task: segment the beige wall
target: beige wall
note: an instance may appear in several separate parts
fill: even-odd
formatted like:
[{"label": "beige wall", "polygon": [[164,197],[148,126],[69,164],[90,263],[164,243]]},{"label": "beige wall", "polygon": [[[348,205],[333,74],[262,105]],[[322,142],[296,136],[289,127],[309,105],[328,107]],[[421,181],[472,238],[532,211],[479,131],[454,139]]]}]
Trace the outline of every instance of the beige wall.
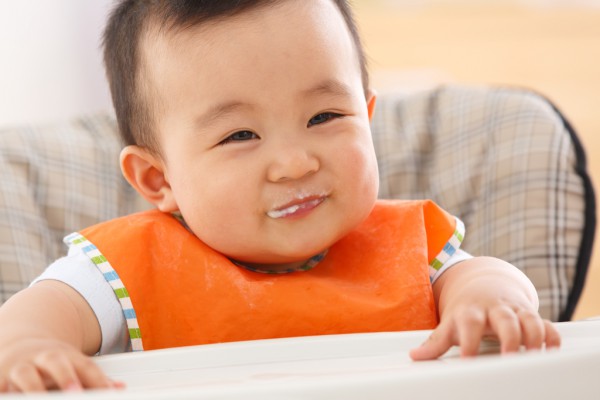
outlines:
[{"label": "beige wall", "polygon": [[[371,63],[374,84],[379,91],[394,88],[414,89],[442,82],[459,82],[473,84],[502,84],[528,87],[540,92],[550,98],[571,121],[578,132],[587,151],[590,171],[596,188],[600,189],[600,1],[567,2],[563,1],[453,1],[364,0],[355,2],[355,7]],[[600,238],[596,244],[584,294],[575,315],[576,319],[600,314]],[[555,5],[571,4],[570,8]]]}]

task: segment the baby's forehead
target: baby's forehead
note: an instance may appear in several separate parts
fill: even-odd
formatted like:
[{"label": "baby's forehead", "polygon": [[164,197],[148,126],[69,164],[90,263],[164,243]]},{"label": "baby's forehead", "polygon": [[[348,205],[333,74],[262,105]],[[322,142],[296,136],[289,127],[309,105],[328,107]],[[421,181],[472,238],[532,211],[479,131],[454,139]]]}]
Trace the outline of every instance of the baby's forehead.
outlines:
[{"label": "baby's forehead", "polygon": [[[365,86],[361,84],[361,66],[353,38],[345,27],[342,16],[329,0],[306,3],[295,0],[288,0],[285,6],[268,9],[258,9],[227,18],[213,19],[192,25],[167,29],[157,23],[149,32],[144,41],[143,58],[140,76],[142,93],[160,115],[184,102],[196,105],[199,110],[210,100],[220,103],[228,102],[232,99],[246,103],[260,104],[261,108],[266,108],[269,99],[279,98],[278,103],[291,102],[293,98],[307,98],[316,99],[315,93],[342,98],[356,97],[364,92]],[[256,99],[257,92],[263,94],[261,102]],[[322,16],[326,13],[333,13],[332,18]]]},{"label": "baby's forehead", "polygon": [[[147,27],[141,41],[141,68],[155,65],[157,58],[167,56],[174,51],[184,52],[195,51],[202,46],[211,50],[206,57],[219,58],[219,49],[225,46],[229,47],[254,36],[252,32],[258,32],[264,29],[262,17],[271,9],[278,8],[287,10],[291,18],[295,7],[303,7],[306,3],[302,0],[276,0],[274,1],[258,1],[260,4],[235,13],[208,17],[191,18],[187,20],[171,20],[165,19],[152,21]],[[328,45],[336,47],[333,51],[349,44],[354,48],[358,62],[363,70],[362,50],[360,45],[352,35],[347,22],[333,0],[313,0],[328,5],[319,9],[320,13],[319,17],[332,21],[336,19],[344,23],[327,23],[328,29],[335,29],[348,39],[340,42],[334,42]],[[309,30],[308,26],[315,21],[307,19],[305,24],[301,25],[277,24],[269,26],[274,36],[278,36],[293,29],[300,31]],[[260,56],[269,57],[269,49],[265,47]],[[305,43],[313,39],[309,35],[302,36]],[[285,19],[285,15],[277,14],[280,19]],[[256,40],[261,40],[259,34]]]}]

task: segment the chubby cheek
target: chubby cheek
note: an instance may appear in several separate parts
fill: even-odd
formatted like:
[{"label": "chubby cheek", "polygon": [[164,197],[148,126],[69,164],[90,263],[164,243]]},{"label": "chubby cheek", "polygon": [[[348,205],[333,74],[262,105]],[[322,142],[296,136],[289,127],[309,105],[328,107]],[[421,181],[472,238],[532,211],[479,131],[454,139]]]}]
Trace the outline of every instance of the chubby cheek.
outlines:
[{"label": "chubby cheek", "polygon": [[377,163],[375,154],[370,143],[365,143],[351,148],[346,152],[338,157],[338,165],[340,165],[342,170],[337,174],[344,177],[344,185],[343,189],[353,198],[351,199],[358,211],[366,208],[369,213],[377,197],[379,185],[379,180]]},{"label": "chubby cheek", "polygon": [[188,193],[185,204],[181,204],[180,210],[191,229],[201,240],[211,247],[223,253],[228,253],[228,248],[232,243],[236,243],[244,237],[249,229],[255,229],[253,216],[257,214],[257,198],[255,194],[259,188],[253,181],[231,179],[232,175],[221,174],[217,176],[211,176],[200,182],[189,182],[186,189]]},{"label": "chubby cheek", "polygon": [[334,161],[336,165],[336,177],[335,206],[337,210],[334,220],[337,227],[335,233],[332,237],[338,240],[352,230],[366,219],[372,210],[377,197],[378,187],[378,176],[376,160],[369,150],[369,146],[347,147]]}]

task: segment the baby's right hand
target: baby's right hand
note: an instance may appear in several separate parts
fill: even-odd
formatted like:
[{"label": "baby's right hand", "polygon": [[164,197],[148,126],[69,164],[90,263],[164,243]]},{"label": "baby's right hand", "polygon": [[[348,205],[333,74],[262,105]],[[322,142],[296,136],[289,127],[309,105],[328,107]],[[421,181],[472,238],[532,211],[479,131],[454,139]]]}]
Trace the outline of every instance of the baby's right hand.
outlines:
[{"label": "baby's right hand", "polygon": [[70,391],[80,391],[84,389],[121,388],[123,384],[114,382],[108,378],[100,368],[93,362],[91,358],[65,343],[57,340],[36,338],[25,338],[9,344],[0,344],[0,393],[11,392],[37,392],[55,389]]}]

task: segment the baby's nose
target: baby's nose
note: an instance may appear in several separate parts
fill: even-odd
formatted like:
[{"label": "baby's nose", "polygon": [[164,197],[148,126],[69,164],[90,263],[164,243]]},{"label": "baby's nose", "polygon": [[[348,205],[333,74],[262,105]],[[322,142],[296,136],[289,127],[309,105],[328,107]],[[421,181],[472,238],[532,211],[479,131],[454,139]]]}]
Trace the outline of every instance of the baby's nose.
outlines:
[{"label": "baby's nose", "polygon": [[269,166],[268,173],[268,179],[272,182],[280,182],[299,179],[312,174],[318,171],[320,167],[320,163],[317,156],[306,149],[299,146],[292,145],[285,148],[272,161]]}]

